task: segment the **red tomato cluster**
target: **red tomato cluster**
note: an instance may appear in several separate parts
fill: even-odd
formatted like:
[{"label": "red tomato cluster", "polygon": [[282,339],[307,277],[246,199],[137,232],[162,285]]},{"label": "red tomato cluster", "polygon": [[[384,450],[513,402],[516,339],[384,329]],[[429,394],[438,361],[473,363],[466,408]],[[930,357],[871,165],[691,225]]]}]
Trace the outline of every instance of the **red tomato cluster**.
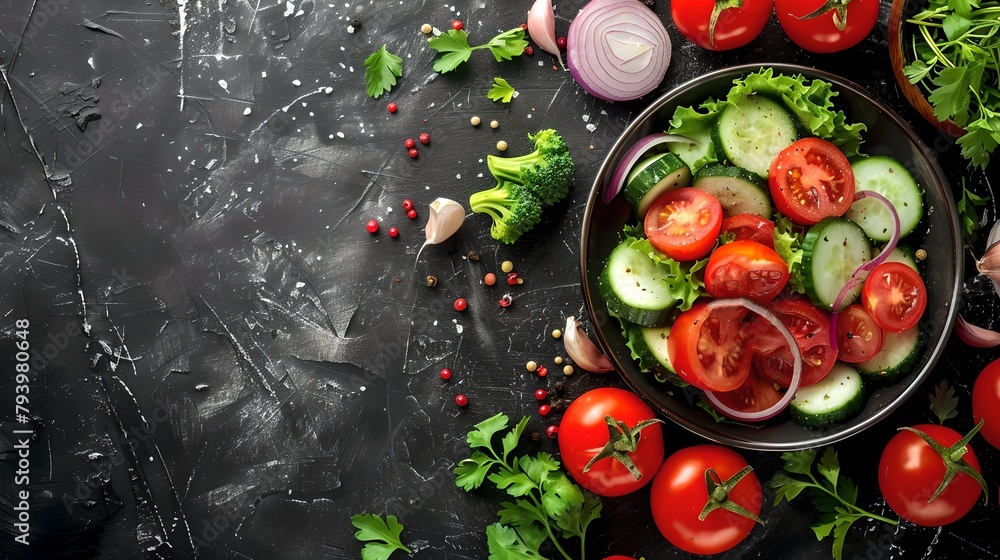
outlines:
[{"label": "red tomato cluster", "polygon": [[878,17],[879,0],[674,0],[671,4],[672,18],[677,29],[691,41],[706,49],[720,51],[744,46],[754,40],[763,31],[773,10],[781,27],[791,40],[804,49],[820,53],[836,52],[856,45],[871,32]]}]

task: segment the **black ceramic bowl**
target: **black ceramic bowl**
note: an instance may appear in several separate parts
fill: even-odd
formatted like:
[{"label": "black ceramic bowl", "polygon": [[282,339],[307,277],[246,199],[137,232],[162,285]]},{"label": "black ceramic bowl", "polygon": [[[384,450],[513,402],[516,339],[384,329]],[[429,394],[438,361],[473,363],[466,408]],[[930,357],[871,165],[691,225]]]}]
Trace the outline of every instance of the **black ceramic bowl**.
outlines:
[{"label": "black ceramic bowl", "polygon": [[[933,153],[893,111],[857,86],[839,77],[806,67],[783,64],[753,64],[720,70],[689,81],[657,99],[630,124],[611,150],[596,176],[584,215],[581,246],[581,272],[585,300],[600,344],[626,382],[665,416],[694,433],[717,442],[743,448],[774,451],[800,449],[828,444],[854,435],[889,415],[893,410],[914,393],[933,368],[943,350],[954,323],[963,274],[961,231],[954,199]],[[871,155],[889,155],[904,164],[925,191],[925,217],[920,227],[907,240],[917,237],[927,254],[923,275],[930,296],[921,326],[924,336],[922,356],[911,374],[894,384],[870,390],[864,410],[852,420],[819,431],[802,427],[783,415],[754,427],[728,422],[720,423],[695,405],[697,392],[657,381],[651,373],[643,373],[632,359],[617,320],[609,315],[597,284],[606,258],[618,242],[623,225],[633,219],[630,206],[620,195],[607,205],[601,201],[601,192],[627,150],[642,137],[665,130],[676,106],[697,105],[710,96],[723,97],[729,90],[734,79],[768,66],[778,73],[824,79],[832,84],[839,95],[833,99],[837,108],[845,111],[849,121],[867,123],[862,150]]]}]

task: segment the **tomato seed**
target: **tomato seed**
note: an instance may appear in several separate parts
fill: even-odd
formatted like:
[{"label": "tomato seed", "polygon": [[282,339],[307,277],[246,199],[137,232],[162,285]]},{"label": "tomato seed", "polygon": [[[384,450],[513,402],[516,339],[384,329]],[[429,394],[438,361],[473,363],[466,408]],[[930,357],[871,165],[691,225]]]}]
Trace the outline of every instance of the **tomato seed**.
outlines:
[{"label": "tomato seed", "polygon": [[378,232],[379,228],[379,224],[377,220],[371,219],[366,223],[366,228],[369,233],[374,234]]}]

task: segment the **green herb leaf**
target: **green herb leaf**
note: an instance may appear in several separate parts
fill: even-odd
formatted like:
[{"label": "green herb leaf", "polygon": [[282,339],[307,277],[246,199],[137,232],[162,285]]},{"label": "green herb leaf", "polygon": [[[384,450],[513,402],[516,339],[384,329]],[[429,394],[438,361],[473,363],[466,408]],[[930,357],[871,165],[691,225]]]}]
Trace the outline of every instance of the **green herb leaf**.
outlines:
[{"label": "green herb leaf", "polygon": [[949,386],[947,380],[942,380],[935,388],[933,393],[929,395],[930,405],[931,410],[938,420],[939,424],[943,424],[949,419],[956,417],[958,414],[957,407],[959,399],[955,396],[955,392],[954,388]]},{"label": "green herb leaf", "polygon": [[484,45],[470,46],[467,33],[463,30],[450,30],[446,33],[428,39],[428,46],[441,55],[434,61],[433,69],[440,73],[450,72],[469,59],[473,51],[486,48],[490,50],[498,62],[510,59],[521,54],[528,43],[524,38],[524,31],[518,27],[500,34]]},{"label": "green herb leaf", "polygon": [[541,512],[531,503],[524,499],[520,499],[513,502],[501,502],[501,508],[498,514],[500,524],[509,525],[520,529],[529,526],[533,524],[537,524],[544,529],[545,517],[541,516]]},{"label": "green herb leaf", "polygon": [[474,430],[469,432],[466,439],[471,448],[475,448],[492,449],[492,439],[495,434],[507,428],[509,421],[508,417],[501,412],[476,424]]},{"label": "green herb leaf", "polygon": [[536,551],[528,548],[514,529],[495,523],[486,528],[488,546],[490,554],[488,560],[528,560],[545,558]]},{"label": "green herb leaf", "polygon": [[380,516],[373,514],[359,514],[352,517],[351,522],[358,530],[355,534],[355,538],[366,543],[362,550],[362,560],[387,560],[395,550],[401,550],[407,553],[413,552],[403,545],[399,538],[403,527],[392,514],[387,516],[385,522]]},{"label": "green herb leaf", "polygon": [[488,474],[491,468],[497,462],[480,452],[476,451],[470,458],[460,461],[456,466],[453,472],[456,476],[456,485],[467,491],[477,488],[482,485]]},{"label": "green herb leaf", "polygon": [[517,27],[502,33],[491,39],[487,46],[494,56],[497,62],[501,62],[512,59],[515,56],[521,55],[529,42],[524,39],[525,31],[519,27]]},{"label": "green herb leaf", "polygon": [[788,287],[794,293],[805,293],[804,282],[804,275],[801,268],[804,255],[803,249],[804,231],[783,215],[777,215],[775,220],[774,243],[775,250],[788,266],[789,272]]},{"label": "green herb leaf", "polygon": [[488,98],[494,101],[500,101],[504,103],[510,103],[515,93],[514,89],[504,78],[494,77],[494,83],[487,93]]},{"label": "green herb leaf", "polygon": [[1000,144],[1000,113],[985,112],[983,116],[971,122],[965,128],[967,132],[956,141],[961,148],[962,156],[968,160],[975,166],[985,169],[989,162],[990,155]]},{"label": "green herb leaf", "polygon": [[490,475],[489,480],[495,484],[499,489],[504,490],[510,495],[514,497],[519,497],[527,494],[537,487],[537,484],[533,481],[523,472],[511,472],[503,468],[500,472]]},{"label": "green herb leaf", "polygon": [[518,423],[513,430],[504,435],[501,441],[502,445],[502,460],[507,461],[509,455],[516,447],[527,425],[528,417],[523,417]]},{"label": "green herb leaf", "polygon": [[402,59],[388,51],[385,44],[377,51],[364,60],[366,89],[367,95],[373,98],[377,98],[397,84],[396,78],[402,76]]},{"label": "green herb leaf", "polygon": [[[933,69],[933,66],[926,63],[922,60],[918,59],[903,67],[903,71],[908,80],[912,84],[916,84],[928,76]],[[930,64],[933,64],[933,59]]]},{"label": "green herb leaf", "polygon": [[976,208],[985,206],[991,200],[990,197],[982,197],[971,191],[966,187],[964,176],[962,182],[963,195],[957,203],[957,209],[961,219],[963,228],[963,234],[965,243],[970,245],[978,238],[976,233],[980,228],[980,219]]},{"label": "green herb leaf", "polygon": [[850,526],[857,520],[865,517],[895,525],[897,521],[873,514],[856,506],[858,490],[853,481],[842,475],[836,453],[832,447],[828,447],[824,450],[816,469],[823,481],[818,480],[811,470],[817,454],[816,449],[782,453],[785,473],[778,472],[768,485],[776,490],[775,505],[779,504],[783,499],[789,502],[806,490],[812,498],[812,503],[820,514],[818,521],[811,526],[818,540],[823,540],[831,534],[834,534],[832,549],[834,560],[841,560],[845,539]]}]

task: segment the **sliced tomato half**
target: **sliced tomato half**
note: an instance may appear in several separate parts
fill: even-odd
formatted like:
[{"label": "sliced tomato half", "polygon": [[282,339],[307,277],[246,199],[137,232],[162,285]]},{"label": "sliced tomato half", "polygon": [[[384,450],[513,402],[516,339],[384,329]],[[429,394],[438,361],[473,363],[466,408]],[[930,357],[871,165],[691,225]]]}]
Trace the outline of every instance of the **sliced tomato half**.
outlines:
[{"label": "sliced tomato half", "polygon": [[741,213],[726,218],[722,221],[721,234],[731,234],[734,240],[744,240],[757,242],[774,250],[774,239],[775,223],[755,213]]},{"label": "sliced tomato half", "polygon": [[716,243],[720,232],[722,220],[722,207],[718,199],[706,191],[688,187],[668,191],[658,197],[647,212],[644,221],[644,230],[650,242],[657,250],[678,261],[688,261],[702,258],[712,250]]},{"label": "sliced tomato half", "polygon": [[714,250],[709,257],[705,270],[704,281],[706,291],[715,298],[744,297],[759,303],[765,303],[773,299],[783,290],[789,279],[789,267],[775,250],[755,241],[738,240],[727,243]]},{"label": "sliced tomato half", "polygon": [[720,392],[733,390],[743,384],[749,372],[752,353],[748,343],[749,331],[743,321],[749,311],[743,308],[729,308],[709,309],[702,301],[679,315],[673,325],[667,340],[668,355],[679,376],[696,388]]},{"label": "sliced tomato half", "polygon": [[882,329],[862,305],[856,303],[850,305],[838,313],[836,327],[836,335],[839,348],[838,358],[844,362],[855,363],[866,361],[872,358],[881,350],[883,343],[883,336]]},{"label": "sliced tomato half", "polygon": [[813,225],[826,217],[843,215],[852,204],[855,193],[855,179],[849,162],[840,149],[828,141],[813,136],[797,140],[780,152],[771,165],[768,178],[771,195],[778,210],[796,223],[802,225]]},{"label": "sliced tomato half", "polygon": [[[837,358],[830,345],[830,315],[817,308],[803,295],[775,299],[768,307],[788,329],[795,339],[801,353],[803,369],[800,386],[810,385],[823,379],[833,367]],[[754,371],[763,379],[787,388],[791,382],[793,367],[793,357],[786,341],[770,323],[755,317],[752,325],[754,356],[752,362]]]},{"label": "sliced tomato half", "polygon": [[714,392],[714,396],[723,404],[731,409],[746,413],[753,413],[763,411],[777,404],[784,395],[784,390],[772,381],[764,378],[752,370],[742,385],[730,392]]},{"label": "sliced tomato half", "polygon": [[918,272],[906,264],[899,262],[885,262],[876,267],[865,281],[861,296],[864,307],[883,330],[896,333],[907,330],[917,325],[926,307],[927,299],[927,290]]}]

